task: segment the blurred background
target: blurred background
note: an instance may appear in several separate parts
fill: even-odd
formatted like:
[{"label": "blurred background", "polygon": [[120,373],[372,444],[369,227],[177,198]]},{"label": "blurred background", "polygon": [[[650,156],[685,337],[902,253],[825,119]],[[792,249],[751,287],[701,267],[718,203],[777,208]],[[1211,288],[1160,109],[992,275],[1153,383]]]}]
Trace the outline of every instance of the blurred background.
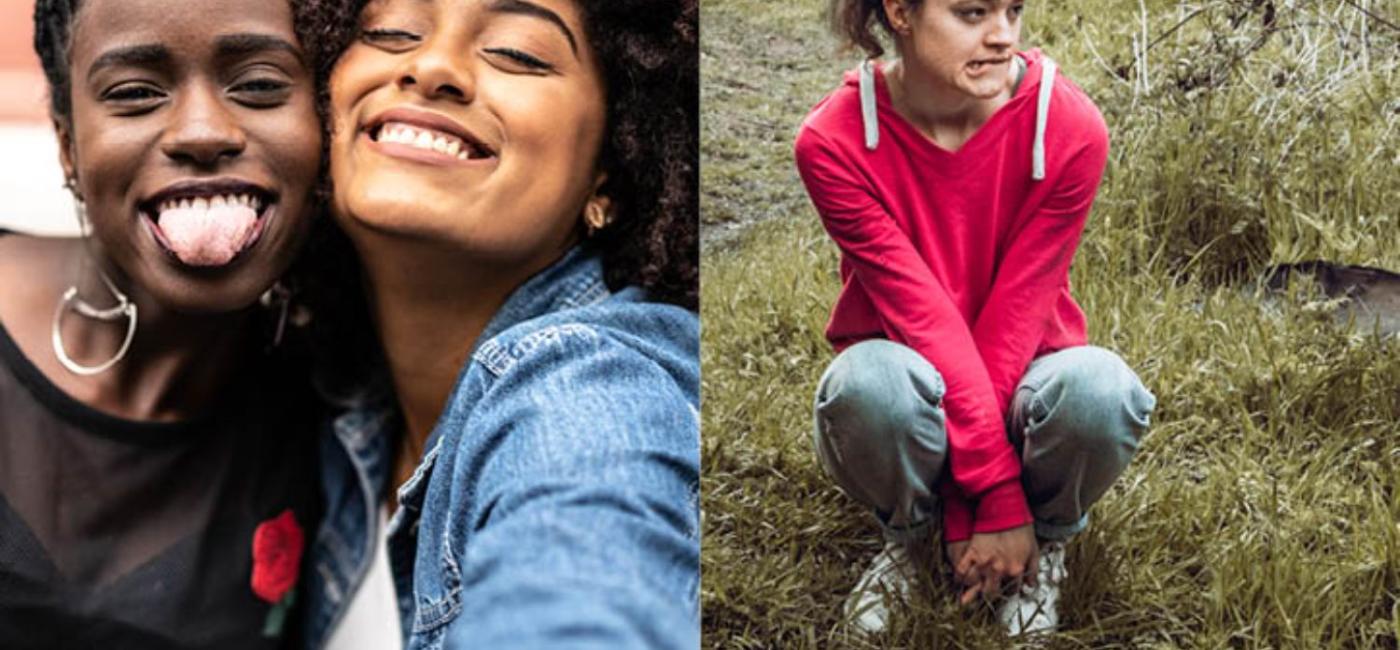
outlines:
[{"label": "blurred background", "polygon": [[7,197],[0,209],[0,229],[55,235],[73,235],[78,231],[72,198],[62,186],[63,176],[58,160],[58,148],[47,110],[47,88],[39,61],[33,50],[33,0],[5,0],[0,6],[0,152],[0,196]]}]

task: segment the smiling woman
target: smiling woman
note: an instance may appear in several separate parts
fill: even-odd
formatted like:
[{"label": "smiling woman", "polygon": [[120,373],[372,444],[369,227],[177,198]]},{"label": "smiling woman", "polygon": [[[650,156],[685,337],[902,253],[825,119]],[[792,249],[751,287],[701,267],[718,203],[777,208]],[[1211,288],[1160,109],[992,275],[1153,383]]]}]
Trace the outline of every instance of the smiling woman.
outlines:
[{"label": "smiling woman", "polygon": [[256,301],[286,271],[307,232],[321,149],[311,66],[300,45],[306,25],[287,0],[40,0],[35,7],[36,46],[50,87],[50,110],[60,145],[57,154],[90,235],[80,239],[0,236],[0,466],[0,644],[9,647],[279,647],[289,595],[275,576],[296,576],[299,546],[255,544],[269,529],[288,530],[315,524],[311,398],[286,369],[286,355],[268,350]]},{"label": "smiling woman", "polygon": [[[415,240],[410,245],[453,257],[448,265],[472,264],[475,284],[499,275],[497,293],[515,286],[556,259],[579,239],[578,217],[589,200],[607,209],[600,188],[607,175],[595,165],[603,133],[605,113],[603,79],[590,47],[580,50],[566,19],[544,6],[514,2],[471,3],[371,2],[364,15],[364,37],[343,54],[330,88],[336,136],[332,141],[332,175],[338,189],[334,206],[354,239],[373,230],[393,246],[407,234]],[[577,9],[565,12],[581,31]]]},{"label": "smiling woman", "polygon": [[[324,3],[328,48],[340,56],[329,76],[331,178],[335,221],[357,253],[353,264],[323,273],[330,279],[363,278],[364,303],[378,335],[368,355],[347,344],[329,356],[376,360],[360,370],[336,424],[326,464],[330,511],[313,554],[318,581],[311,593],[309,640],[339,648],[396,646],[400,635],[372,636],[388,620],[399,620],[409,647],[532,647],[685,648],[698,643],[698,359],[696,206],[698,60],[694,0],[635,1],[515,0],[377,0]],[[366,314],[344,311],[324,324],[361,323]]]}]

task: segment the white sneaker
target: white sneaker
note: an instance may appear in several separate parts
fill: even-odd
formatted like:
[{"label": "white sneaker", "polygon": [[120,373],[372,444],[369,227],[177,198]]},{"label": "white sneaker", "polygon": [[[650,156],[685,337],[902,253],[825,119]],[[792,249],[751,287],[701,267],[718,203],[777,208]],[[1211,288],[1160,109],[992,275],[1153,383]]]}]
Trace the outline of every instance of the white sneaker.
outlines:
[{"label": "white sneaker", "polygon": [[1063,542],[1049,542],[1041,545],[1036,586],[1022,585],[1020,589],[1006,598],[998,608],[998,617],[1012,637],[1055,631],[1058,626],[1058,603],[1060,596],[1060,585],[1067,575],[1065,567],[1065,548]]},{"label": "white sneaker", "polygon": [[866,634],[878,634],[886,629],[892,604],[906,599],[916,578],[915,566],[904,545],[899,543],[887,542],[882,551],[875,557],[846,600],[844,607],[845,618],[854,629]]}]

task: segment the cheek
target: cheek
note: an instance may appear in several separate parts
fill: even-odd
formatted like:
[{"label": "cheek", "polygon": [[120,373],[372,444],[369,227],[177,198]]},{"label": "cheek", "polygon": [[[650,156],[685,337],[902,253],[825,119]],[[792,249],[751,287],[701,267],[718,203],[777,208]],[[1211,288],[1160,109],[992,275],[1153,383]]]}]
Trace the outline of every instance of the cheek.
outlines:
[{"label": "cheek", "polygon": [[328,83],[330,109],[333,122],[336,126],[351,119],[350,113],[354,105],[367,91],[392,79],[383,73],[391,72],[390,66],[385,62],[375,60],[376,53],[357,43],[350,46],[341,57],[332,70]]},{"label": "cheek", "polygon": [[321,164],[322,144],[321,126],[309,96],[303,101],[272,112],[249,115],[244,123],[250,134],[255,133],[261,146],[255,150],[250,149],[249,154],[262,158],[253,162],[278,185],[281,193],[278,228],[298,228],[309,223],[314,209],[314,196]]},{"label": "cheek", "polygon": [[[604,119],[601,96],[588,90],[575,89],[529,94],[507,93],[498,105],[513,148],[517,150],[520,162],[540,171],[536,176],[543,175],[545,169],[565,177],[592,177],[597,152],[601,143]],[[558,111],[561,106],[575,106],[575,111]]]},{"label": "cheek", "polygon": [[145,161],[149,129],[138,120],[116,125],[103,120],[82,119],[75,112],[74,121],[75,126],[71,151],[74,169],[85,195],[95,195],[90,198],[111,201],[117,197],[103,195],[129,186],[140,173]]},{"label": "cheek", "polygon": [[283,143],[280,158],[285,161],[284,166],[289,176],[288,181],[304,182],[306,192],[312,191],[319,171],[322,155],[322,139],[319,122],[313,119],[302,128],[288,133],[287,138]]}]

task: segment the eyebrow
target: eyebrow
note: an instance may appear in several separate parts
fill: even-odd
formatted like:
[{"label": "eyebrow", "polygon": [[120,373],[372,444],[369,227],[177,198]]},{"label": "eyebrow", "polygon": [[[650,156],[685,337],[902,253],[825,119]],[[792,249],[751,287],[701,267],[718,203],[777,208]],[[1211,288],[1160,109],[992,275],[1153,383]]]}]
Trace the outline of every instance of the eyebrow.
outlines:
[{"label": "eyebrow", "polygon": [[487,10],[494,12],[522,14],[541,18],[550,22],[557,26],[567,39],[573,52],[577,57],[578,51],[576,38],[564,21],[557,13],[537,4],[523,0],[494,0]]},{"label": "eyebrow", "polygon": [[89,77],[99,70],[106,67],[129,65],[134,66],[153,66],[167,61],[171,58],[170,52],[165,46],[156,44],[142,44],[115,48],[107,51],[96,58],[89,68]]},{"label": "eyebrow", "polygon": [[[269,35],[252,33],[239,33],[219,37],[215,40],[216,54],[221,57],[232,58],[265,51],[285,51],[297,57],[299,61],[303,59],[301,50],[283,38]],[[138,66],[151,67],[168,62],[172,57],[170,50],[162,44],[140,44],[115,48],[107,51],[96,58],[89,68],[89,77],[102,68],[118,66]]]},{"label": "eyebrow", "polygon": [[280,37],[271,35],[251,33],[238,33],[218,37],[215,42],[216,54],[220,57],[234,58],[265,51],[283,51],[291,54],[301,61],[303,57],[302,52],[296,45]]}]

